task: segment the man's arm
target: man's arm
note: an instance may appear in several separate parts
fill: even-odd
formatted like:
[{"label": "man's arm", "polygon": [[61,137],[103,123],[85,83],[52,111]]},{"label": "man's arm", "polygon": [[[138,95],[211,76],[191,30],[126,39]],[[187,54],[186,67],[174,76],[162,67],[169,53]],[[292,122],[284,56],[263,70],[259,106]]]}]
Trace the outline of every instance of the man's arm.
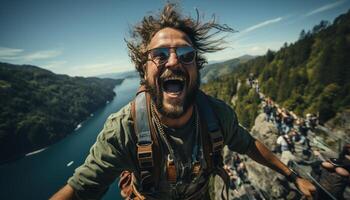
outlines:
[{"label": "man's arm", "polygon": [[[288,176],[293,172],[284,164],[263,144],[259,141],[255,140],[253,146],[252,144],[249,150],[248,149],[247,155],[255,161],[276,171],[285,176]],[[297,178],[295,182],[295,183],[298,188],[308,199],[312,199],[312,195],[316,190],[315,186],[312,183],[305,179],[301,178]]]},{"label": "man's arm", "polygon": [[51,200],[77,200],[76,196],[75,195],[74,189],[68,184],[66,185],[52,196],[50,199]]},{"label": "man's arm", "polygon": [[95,143],[90,150],[89,154],[83,164],[75,170],[73,176],[69,178],[67,182],[68,184],[58,191],[51,199],[101,199],[110,185],[120,174],[124,170],[135,171],[135,163],[134,158],[136,158],[134,151],[132,151],[135,145],[130,136],[130,131],[133,124],[129,117],[130,113],[129,104],[115,114],[111,115],[107,120],[102,131],[99,134]]}]

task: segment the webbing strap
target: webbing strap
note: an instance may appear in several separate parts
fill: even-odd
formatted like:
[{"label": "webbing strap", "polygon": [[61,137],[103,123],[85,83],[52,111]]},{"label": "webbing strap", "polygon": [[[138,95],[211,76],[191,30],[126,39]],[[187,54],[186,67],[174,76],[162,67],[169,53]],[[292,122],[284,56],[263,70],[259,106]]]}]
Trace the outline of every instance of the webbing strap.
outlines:
[{"label": "webbing strap", "polygon": [[136,127],[136,133],[138,134],[137,149],[137,155],[140,168],[143,170],[152,168],[154,165],[153,159],[152,144],[153,144],[150,131],[147,109],[146,93],[145,92],[141,92],[136,96],[135,101],[136,108],[135,109],[135,113],[136,121],[135,119]]},{"label": "webbing strap", "polygon": [[135,100],[136,104],[136,114],[137,126],[138,140],[138,144],[141,145],[146,145],[151,143],[152,141],[150,130],[148,122],[149,122],[147,111],[147,105],[145,92],[142,92],[137,95]]},{"label": "webbing strap", "polygon": [[197,95],[196,102],[199,108],[200,114],[201,112],[200,116],[204,118],[206,122],[207,128],[211,142],[212,149],[210,150],[214,153],[221,153],[221,149],[222,150],[224,145],[223,141],[223,137],[220,128],[219,122],[214,112],[211,107],[206,95],[201,91],[199,91]]}]

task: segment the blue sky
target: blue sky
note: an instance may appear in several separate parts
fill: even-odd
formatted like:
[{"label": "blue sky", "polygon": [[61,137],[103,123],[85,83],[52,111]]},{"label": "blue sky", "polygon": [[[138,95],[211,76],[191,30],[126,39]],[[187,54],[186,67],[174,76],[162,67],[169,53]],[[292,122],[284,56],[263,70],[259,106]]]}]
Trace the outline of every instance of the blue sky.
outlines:
[{"label": "blue sky", "polygon": [[[0,61],[18,64],[30,64],[45,68],[57,73],[75,76],[91,76],[108,73],[134,70],[133,65],[130,61],[124,39],[128,37],[130,27],[141,20],[143,16],[159,10],[167,2],[163,0],[142,1],[130,0],[126,1],[84,0],[30,0],[26,1],[14,0],[0,0]],[[290,43],[296,41],[302,29],[309,30],[322,20],[333,21],[338,15],[346,12],[350,7],[350,0],[295,0],[291,1],[277,0],[246,0],[242,1],[234,0],[205,0],[179,1],[184,15],[195,16],[195,9],[198,8],[205,20],[209,20],[214,13],[220,23],[227,24],[240,32],[227,36],[227,49],[220,52],[206,55],[209,61],[219,61],[234,58],[245,54],[256,55],[262,55],[269,49],[278,50],[286,42]]]}]

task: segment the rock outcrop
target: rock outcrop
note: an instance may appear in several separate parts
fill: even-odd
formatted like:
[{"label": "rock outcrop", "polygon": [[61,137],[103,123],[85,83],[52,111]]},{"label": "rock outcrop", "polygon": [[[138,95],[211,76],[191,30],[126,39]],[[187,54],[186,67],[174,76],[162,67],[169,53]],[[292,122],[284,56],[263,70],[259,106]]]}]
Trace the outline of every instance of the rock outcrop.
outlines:
[{"label": "rock outcrop", "polygon": [[330,130],[331,134],[337,136],[335,137],[340,138],[344,140],[345,141],[350,141],[350,109],[346,109],[341,112],[337,113],[337,115],[332,119],[328,121],[325,125],[326,128]]},{"label": "rock outcrop", "polygon": [[[254,186],[266,192],[271,198],[278,199],[283,195],[284,191],[283,186],[282,188],[280,180],[282,177],[278,173],[272,170],[257,163],[249,158],[248,157],[245,163],[248,171],[248,178]],[[257,139],[263,143],[271,150],[275,149],[278,136],[276,127],[271,123],[265,121],[265,114],[262,113],[257,116],[255,123],[250,133]]]},{"label": "rock outcrop", "polygon": [[[245,163],[248,173],[248,177],[249,183],[245,183],[241,185],[235,190],[230,190],[230,199],[252,199],[248,197],[254,195],[250,193],[258,193],[263,190],[265,194],[270,199],[283,199],[282,197],[284,196],[286,191],[284,190],[280,180],[283,178],[279,174],[268,168],[263,166],[252,160],[246,156],[241,156],[245,158]],[[256,118],[255,123],[250,133],[256,138],[265,144],[269,149],[273,150],[276,146],[276,142],[278,135],[277,130],[273,124],[265,121],[265,114],[262,113]],[[214,180],[214,184],[215,198],[213,198],[217,200],[221,199],[221,194],[223,183],[220,178],[216,177]],[[223,154],[224,158],[230,157],[234,153],[225,148]]]}]

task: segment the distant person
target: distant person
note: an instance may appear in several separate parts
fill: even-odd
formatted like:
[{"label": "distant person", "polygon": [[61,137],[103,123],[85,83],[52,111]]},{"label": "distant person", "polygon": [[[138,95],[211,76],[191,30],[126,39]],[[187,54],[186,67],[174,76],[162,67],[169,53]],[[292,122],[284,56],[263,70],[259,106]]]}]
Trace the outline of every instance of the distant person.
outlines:
[{"label": "distant person", "polygon": [[304,135],[302,134],[298,134],[298,139],[294,142],[297,144],[301,146],[302,154],[302,159],[306,160],[310,160],[309,159],[311,155],[311,147],[309,139]]},{"label": "distant person", "polygon": [[276,142],[279,146],[281,154],[281,161],[285,164],[287,165],[289,161],[295,160],[295,156],[293,154],[295,150],[294,149],[294,145],[291,138],[291,135],[287,134],[283,134],[285,135],[281,135],[278,137]]},{"label": "distant person", "polygon": [[273,104],[272,102],[271,109],[271,121],[275,122],[277,114],[277,107],[274,102]]},{"label": "distant person", "polygon": [[306,124],[305,120],[301,119],[300,121],[299,119],[298,127],[299,133],[304,136],[306,137],[308,133],[309,129]]},{"label": "distant person", "polygon": [[268,122],[270,122],[271,118],[272,107],[271,106],[268,102],[268,100],[263,109],[265,114],[265,120]]},{"label": "distant person", "polygon": [[283,133],[283,126],[282,122],[283,123],[282,121],[283,117],[281,113],[279,112],[278,111],[275,117],[275,121],[277,130],[279,135],[282,135]]},{"label": "distant person", "polygon": [[318,123],[318,117],[314,114],[310,114],[309,112],[306,116],[306,124],[308,128],[312,131],[314,131]]},{"label": "distant person", "polygon": [[284,126],[283,126],[284,128],[283,129],[284,133],[288,134],[291,129],[293,128],[294,124],[294,119],[292,115],[287,111],[286,110],[283,114],[283,122]]},{"label": "distant person", "polygon": [[228,105],[221,101],[205,94],[199,89],[200,83],[199,71],[206,61],[202,54],[217,51],[221,49],[215,39],[216,34],[212,35],[210,31],[231,32],[231,28],[212,21],[204,23],[199,20],[188,17],[184,17],[178,12],[173,4],[167,4],[158,15],[146,16],[133,30],[132,37],[127,43],[130,55],[140,75],[141,81],[140,88],[135,99],[119,111],[108,118],[103,129],[97,139],[83,165],[76,169],[74,175],[68,180],[68,184],[50,199],[100,199],[105,193],[112,182],[121,175],[119,185],[124,199],[209,199],[208,183],[210,174],[224,172],[221,154],[222,146],[227,145],[230,150],[247,155],[256,161],[275,170],[285,176],[301,190],[309,199],[315,190],[315,186],[291,170],[276,157],[259,141],[252,137],[248,131],[239,125],[235,112]]}]

